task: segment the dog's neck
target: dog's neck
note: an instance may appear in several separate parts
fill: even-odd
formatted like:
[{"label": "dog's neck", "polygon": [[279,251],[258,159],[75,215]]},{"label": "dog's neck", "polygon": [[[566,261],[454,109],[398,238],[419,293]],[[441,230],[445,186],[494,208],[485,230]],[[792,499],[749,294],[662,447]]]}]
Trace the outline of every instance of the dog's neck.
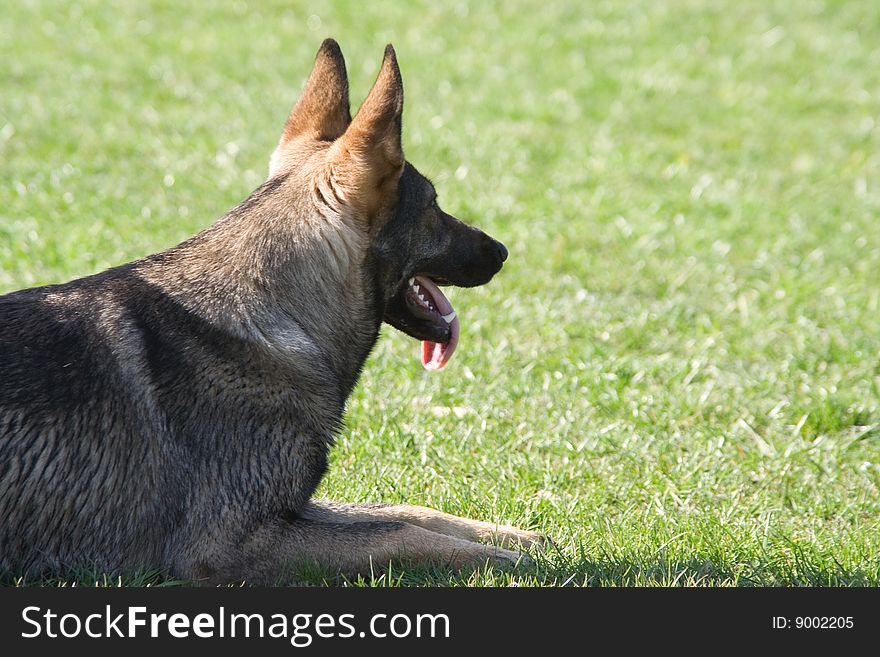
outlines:
[{"label": "dog's neck", "polygon": [[201,317],[222,330],[268,350],[282,365],[287,359],[301,369],[305,363],[313,364],[317,374],[334,376],[347,397],[378,336],[384,300],[377,296],[366,243],[367,236],[343,221],[322,216],[294,217],[271,201],[276,183],[270,181],[212,226],[177,247],[139,262],[138,269],[141,275]]}]

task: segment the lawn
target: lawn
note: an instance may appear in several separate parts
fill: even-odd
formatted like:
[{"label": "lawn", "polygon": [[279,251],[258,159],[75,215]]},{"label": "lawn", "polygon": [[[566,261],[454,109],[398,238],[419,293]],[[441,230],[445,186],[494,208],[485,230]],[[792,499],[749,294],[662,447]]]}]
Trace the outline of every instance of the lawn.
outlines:
[{"label": "lawn", "polygon": [[[529,569],[455,573],[439,568],[377,570],[363,585],[879,585],[880,567],[880,3],[817,1],[475,2],[190,3],[12,2],[0,14],[0,292],[78,277],[170,247],[210,224],[264,180],[269,155],[324,36],[335,36],[346,54],[355,107],[371,87],[386,42],[395,44],[406,87],[404,143],[408,159],[434,179],[444,208],[506,242],[511,255],[501,274],[487,287],[450,293],[462,322],[461,342],[452,362],[439,374],[422,370],[416,342],[386,326],[352,398],[321,495],[338,500],[423,503],[452,513],[543,530],[557,543]],[[168,583],[157,575],[125,575],[123,583]],[[87,572],[78,580],[113,584],[116,578]],[[305,581],[339,583],[331,574],[314,572]]]}]

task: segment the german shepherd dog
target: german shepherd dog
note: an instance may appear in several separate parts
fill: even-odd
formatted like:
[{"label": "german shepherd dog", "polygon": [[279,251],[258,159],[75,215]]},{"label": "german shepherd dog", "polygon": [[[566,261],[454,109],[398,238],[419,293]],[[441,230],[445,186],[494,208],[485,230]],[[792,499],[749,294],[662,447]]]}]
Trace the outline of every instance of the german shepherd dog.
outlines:
[{"label": "german shepherd dog", "polygon": [[316,563],[351,574],[397,559],[477,568],[489,562],[515,563],[524,556],[514,549],[541,540],[536,533],[407,505],[359,505],[313,500],[348,398],[384,321],[423,342],[423,364],[431,370],[445,366],[459,339],[458,319],[438,285],[475,286],[485,284],[499,271],[508,254],[503,244],[439,209],[434,186],[404,159],[401,140],[403,86],[394,50],[388,45],[377,81],[353,120],[350,114],[346,68],[338,44],[325,40],[301,98],[292,110],[270,161],[268,180],[239,205],[198,235],[167,251],[72,282],[19,291],[0,297],[0,568],[9,573],[40,574],[86,568],[112,572],[154,570],[208,585],[239,581],[267,585],[287,580],[293,563]]}]

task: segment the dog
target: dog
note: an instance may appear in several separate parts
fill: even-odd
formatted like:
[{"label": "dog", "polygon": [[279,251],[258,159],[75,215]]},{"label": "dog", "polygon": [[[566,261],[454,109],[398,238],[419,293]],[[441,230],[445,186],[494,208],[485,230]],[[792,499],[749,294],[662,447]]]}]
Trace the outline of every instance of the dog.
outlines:
[{"label": "dog", "polygon": [[443,368],[456,349],[459,321],[439,285],[470,287],[485,284],[499,271],[509,252],[501,243],[439,209],[434,186],[403,157],[402,140],[403,83],[393,47],[388,45],[377,80],[353,120],[350,115],[346,67],[339,45],[330,38],[321,45],[303,93],[291,111],[270,161],[268,180],[210,227],[169,250],[72,282],[23,290],[0,297],[0,566],[5,572],[38,574],[86,568],[116,573],[155,570],[199,584],[284,582],[295,563],[316,563],[341,573],[359,573],[394,560],[478,568],[490,563],[514,564],[526,557],[517,550],[544,540],[536,532],[458,517],[420,506],[337,503],[314,499],[349,396],[384,322],[423,342],[422,361],[427,369]]}]

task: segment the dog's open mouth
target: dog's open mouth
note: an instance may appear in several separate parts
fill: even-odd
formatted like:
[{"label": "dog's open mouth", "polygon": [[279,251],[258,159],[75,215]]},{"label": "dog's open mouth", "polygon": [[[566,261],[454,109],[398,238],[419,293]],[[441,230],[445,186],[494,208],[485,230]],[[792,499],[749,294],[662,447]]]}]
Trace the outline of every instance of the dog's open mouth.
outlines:
[{"label": "dog's open mouth", "polygon": [[421,350],[422,365],[428,370],[433,371],[443,368],[453,355],[459,339],[459,321],[451,304],[433,280],[423,275],[418,275],[409,279],[406,285],[397,295],[387,310],[385,320],[389,323],[411,336],[422,341]]},{"label": "dog's open mouth", "polygon": [[422,340],[422,365],[429,370],[437,370],[442,368],[452,356],[457,345],[459,334],[459,321],[455,311],[449,301],[439,288],[431,279],[421,276],[417,276],[408,280],[409,287],[406,292],[406,304],[413,314],[433,322],[443,321],[449,326],[449,339],[446,343],[427,340]]}]

